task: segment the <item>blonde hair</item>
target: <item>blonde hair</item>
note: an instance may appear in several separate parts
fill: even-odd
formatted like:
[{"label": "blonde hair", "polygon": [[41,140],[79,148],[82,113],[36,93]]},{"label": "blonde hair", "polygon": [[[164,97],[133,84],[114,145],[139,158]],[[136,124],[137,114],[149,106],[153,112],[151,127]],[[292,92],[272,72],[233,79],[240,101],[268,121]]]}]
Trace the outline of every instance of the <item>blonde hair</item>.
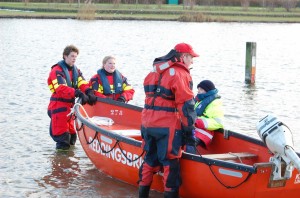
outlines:
[{"label": "blonde hair", "polygon": [[103,59],[102,64],[102,68],[104,68],[104,66],[107,62],[108,60],[113,59],[117,59],[113,56],[105,56]]}]

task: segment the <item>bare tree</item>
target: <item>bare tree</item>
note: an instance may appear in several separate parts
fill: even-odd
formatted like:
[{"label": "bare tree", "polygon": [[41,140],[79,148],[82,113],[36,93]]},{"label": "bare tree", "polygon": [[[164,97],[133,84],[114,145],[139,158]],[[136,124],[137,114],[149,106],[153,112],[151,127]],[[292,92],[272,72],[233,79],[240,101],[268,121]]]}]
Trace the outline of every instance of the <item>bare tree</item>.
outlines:
[{"label": "bare tree", "polygon": [[266,0],[260,0],[259,3],[259,4],[261,7],[265,7],[266,5]]},{"label": "bare tree", "polygon": [[69,6],[71,6],[74,2],[74,0],[68,0]]},{"label": "bare tree", "polygon": [[29,0],[24,0],[25,7],[26,6],[29,4]]},{"label": "bare tree", "polygon": [[273,11],[275,6],[275,1],[277,0],[264,0],[264,3],[263,1],[265,8],[266,6],[269,10]]},{"label": "bare tree", "polygon": [[291,9],[295,8],[297,5],[297,0],[281,0],[281,2],[282,6],[287,10],[285,11],[289,11],[287,12],[291,11]]},{"label": "bare tree", "polygon": [[118,8],[121,2],[121,0],[113,0],[113,6],[114,8]]},{"label": "bare tree", "polygon": [[163,8],[162,7],[162,0],[155,0],[156,3],[159,9]]},{"label": "bare tree", "polygon": [[244,10],[248,10],[250,4],[250,0],[241,0],[241,5],[243,9]]},{"label": "bare tree", "polygon": [[195,4],[195,1],[197,0],[183,0],[183,3],[184,9],[188,9],[193,10],[193,8]]},{"label": "bare tree", "polygon": [[87,4],[91,4],[92,2],[92,0],[85,0],[84,2],[87,6]]}]

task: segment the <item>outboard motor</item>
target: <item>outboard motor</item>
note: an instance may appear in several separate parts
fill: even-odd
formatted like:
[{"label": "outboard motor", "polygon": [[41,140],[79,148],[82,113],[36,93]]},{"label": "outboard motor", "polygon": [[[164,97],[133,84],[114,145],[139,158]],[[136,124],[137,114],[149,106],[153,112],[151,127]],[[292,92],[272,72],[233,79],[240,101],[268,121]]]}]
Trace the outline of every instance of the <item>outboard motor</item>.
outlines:
[{"label": "outboard motor", "polygon": [[[293,141],[291,132],[287,126],[281,122],[277,120],[277,118],[271,115],[268,115],[262,119],[258,122],[256,127],[258,134],[263,141],[267,145],[268,149],[275,155],[270,158],[270,162],[274,162],[275,166],[273,174],[273,179],[275,180],[290,179],[293,171],[295,167],[300,173],[300,160],[293,148]],[[283,178],[281,172],[281,167],[283,161],[286,166],[285,172]]]}]

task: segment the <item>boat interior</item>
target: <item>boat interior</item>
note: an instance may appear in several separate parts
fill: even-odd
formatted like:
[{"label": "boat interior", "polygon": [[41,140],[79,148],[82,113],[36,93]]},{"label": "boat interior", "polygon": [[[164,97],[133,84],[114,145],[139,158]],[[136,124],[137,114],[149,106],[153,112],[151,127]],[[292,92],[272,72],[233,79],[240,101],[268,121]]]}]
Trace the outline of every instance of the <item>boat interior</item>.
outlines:
[{"label": "boat interior", "polygon": [[[201,156],[206,158],[226,161],[245,164],[252,165],[257,162],[264,161],[270,157],[269,155],[265,157],[260,155],[261,149],[265,150],[266,148],[262,145],[260,141],[257,140],[257,142],[252,140],[252,142],[246,139],[239,139],[244,136],[239,137],[230,132],[222,130],[216,132],[213,142],[208,148],[202,148],[201,146],[197,146],[197,151]],[[101,128],[135,140],[141,141],[142,140],[140,132],[140,129],[129,125],[112,122],[112,124],[108,125],[101,125]]]}]

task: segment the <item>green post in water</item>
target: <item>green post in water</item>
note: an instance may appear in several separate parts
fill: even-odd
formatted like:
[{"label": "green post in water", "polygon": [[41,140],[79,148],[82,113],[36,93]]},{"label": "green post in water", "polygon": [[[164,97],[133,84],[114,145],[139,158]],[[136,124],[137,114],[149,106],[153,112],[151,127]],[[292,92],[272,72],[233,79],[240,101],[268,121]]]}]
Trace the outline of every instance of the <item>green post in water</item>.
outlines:
[{"label": "green post in water", "polygon": [[254,42],[247,42],[246,45],[246,59],[245,76],[245,82],[248,84],[253,84],[255,83],[256,65],[256,43]]}]

